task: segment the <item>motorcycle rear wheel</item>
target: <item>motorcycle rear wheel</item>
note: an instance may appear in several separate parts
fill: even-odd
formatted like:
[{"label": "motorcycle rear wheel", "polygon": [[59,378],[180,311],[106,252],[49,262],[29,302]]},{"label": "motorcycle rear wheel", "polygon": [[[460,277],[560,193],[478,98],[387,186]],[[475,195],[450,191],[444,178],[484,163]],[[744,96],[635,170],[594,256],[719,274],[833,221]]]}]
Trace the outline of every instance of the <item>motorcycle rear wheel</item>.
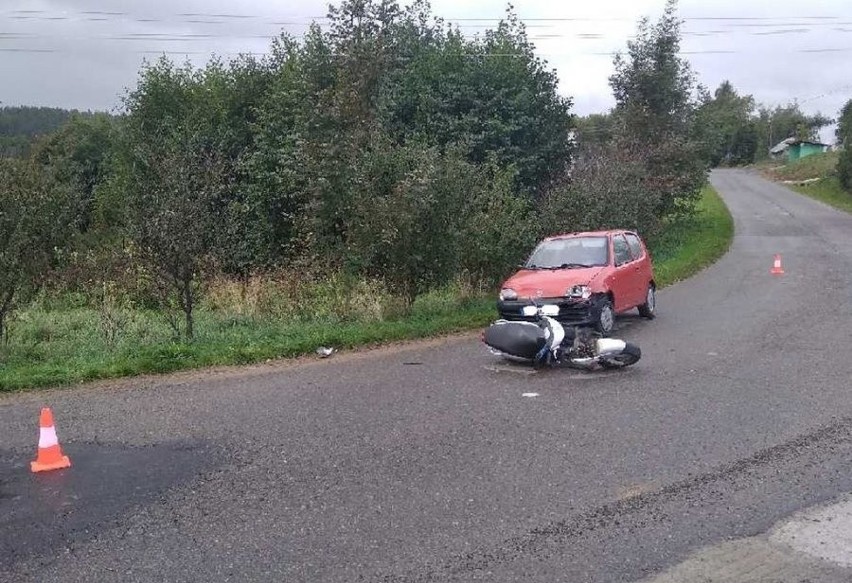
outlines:
[{"label": "motorcycle rear wheel", "polygon": [[617,355],[602,357],[599,362],[602,367],[609,369],[625,368],[634,364],[640,360],[641,356],[641,351],[638,345],[628,342],[621,353]]}]

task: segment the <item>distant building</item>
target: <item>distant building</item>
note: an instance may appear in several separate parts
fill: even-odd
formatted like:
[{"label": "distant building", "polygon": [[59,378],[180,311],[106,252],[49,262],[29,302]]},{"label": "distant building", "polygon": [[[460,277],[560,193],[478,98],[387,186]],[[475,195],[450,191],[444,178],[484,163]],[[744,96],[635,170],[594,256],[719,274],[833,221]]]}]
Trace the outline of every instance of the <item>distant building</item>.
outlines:
[{"label": "distant building", "polygon": [[791,162],[814,154],[826,152],[831,149],[831,145],[809,140],[803,140],[796,138],[788,138],[780,142],[770,149],[770,156],[774,159],[780,159],[786,157],[787,161]]}]

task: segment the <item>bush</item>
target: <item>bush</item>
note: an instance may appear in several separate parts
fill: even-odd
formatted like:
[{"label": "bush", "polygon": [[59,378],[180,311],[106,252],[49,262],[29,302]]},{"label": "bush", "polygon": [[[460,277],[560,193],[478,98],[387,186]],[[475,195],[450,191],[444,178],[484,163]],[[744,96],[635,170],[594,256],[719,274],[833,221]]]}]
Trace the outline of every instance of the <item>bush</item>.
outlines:
[{"label": "bush", "polygon": [[840,153],[837,164],[837,175],[842,187],[846,190],[852,192],[852,143],[849,143]]},{"label": "bush", "polygon": [[354,208],[347,232],[348,266],[364,276],[383,279],[392,292],[406,299],[409,306],[418,295],[448,284],[463,271],[478,282],[494,283],[527,252],[535,237],[530,203],[512,193],[513,172],[497,170],[493,165],[478,166],[468,162],[454,150],[445,153],[415,144],[398,147],[378,139],[363,157],[355,181]]},{"label": "bush", "polygon": [[572,231],[594,230],[608,228],[632,228],[644,234],[657,233],[661,220],[653,210],[660,205],[660,194],[656,191],[643,188],[645,173],[644,161],[638,152],[620,148],[611,142],[582,152],[572,172],[571,182],[553,190],[543,201],[540,210],[542,224],[547,234]]},{"label": "bush", "polygon": [[29,299],[42,285],[56,259],[56,252],[66,245],[70,231],[69,225],[74,214],[73,198],[70,193],[70,189],[56,182],[50,172],[30,162],[21,162],[13,160],[0,160],[0,341],[5,337],[6,321],[16,304]]}]

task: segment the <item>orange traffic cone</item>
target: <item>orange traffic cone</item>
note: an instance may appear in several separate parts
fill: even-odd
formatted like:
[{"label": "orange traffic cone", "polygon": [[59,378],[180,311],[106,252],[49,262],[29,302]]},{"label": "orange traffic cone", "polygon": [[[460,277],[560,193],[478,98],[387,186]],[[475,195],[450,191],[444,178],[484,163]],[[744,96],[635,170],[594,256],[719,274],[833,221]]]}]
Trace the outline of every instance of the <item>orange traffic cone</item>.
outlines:
[{"label": "orange traffic cone", "polygon": [[774,263],[773,267],[770,272],[772,274],[783,274],[784,272],[781,263],[781,259],[780,254],[776,254],[774,259]]},{"label": "orange traffic cone", "polygon": [[52,413],[49,408],[42,408],[40,416],[40,433],[38,447],[37,459],[31,462],[31,468],[32,472],[39,472],[60,469],[70,467],[70,461],[68,457],[63,455],[58,440],[56,432]]}]

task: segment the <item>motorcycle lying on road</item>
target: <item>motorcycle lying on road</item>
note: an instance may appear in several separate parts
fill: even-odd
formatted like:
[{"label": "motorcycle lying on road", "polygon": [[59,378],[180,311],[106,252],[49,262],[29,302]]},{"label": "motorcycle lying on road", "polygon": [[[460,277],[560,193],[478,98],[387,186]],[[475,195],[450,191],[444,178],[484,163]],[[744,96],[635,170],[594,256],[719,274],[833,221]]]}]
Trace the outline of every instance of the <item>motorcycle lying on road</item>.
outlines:
[{"label": "motorcycle lying on road", "polygon": [[513,321],[502,319],[496,321],[483,331],[481,339],[490,348],[492,353],[510,360],[531,363],[536,367],[546,366],[551,367],[563,366],[588,370],[625,368],[634,364],[641,359],[641,350],[637,344],[614,338],[606,338],[586,327],[564,327],[554,317],[559,307],[535,304],[524,308],[525,315],[534,317],[534,321]]}]

